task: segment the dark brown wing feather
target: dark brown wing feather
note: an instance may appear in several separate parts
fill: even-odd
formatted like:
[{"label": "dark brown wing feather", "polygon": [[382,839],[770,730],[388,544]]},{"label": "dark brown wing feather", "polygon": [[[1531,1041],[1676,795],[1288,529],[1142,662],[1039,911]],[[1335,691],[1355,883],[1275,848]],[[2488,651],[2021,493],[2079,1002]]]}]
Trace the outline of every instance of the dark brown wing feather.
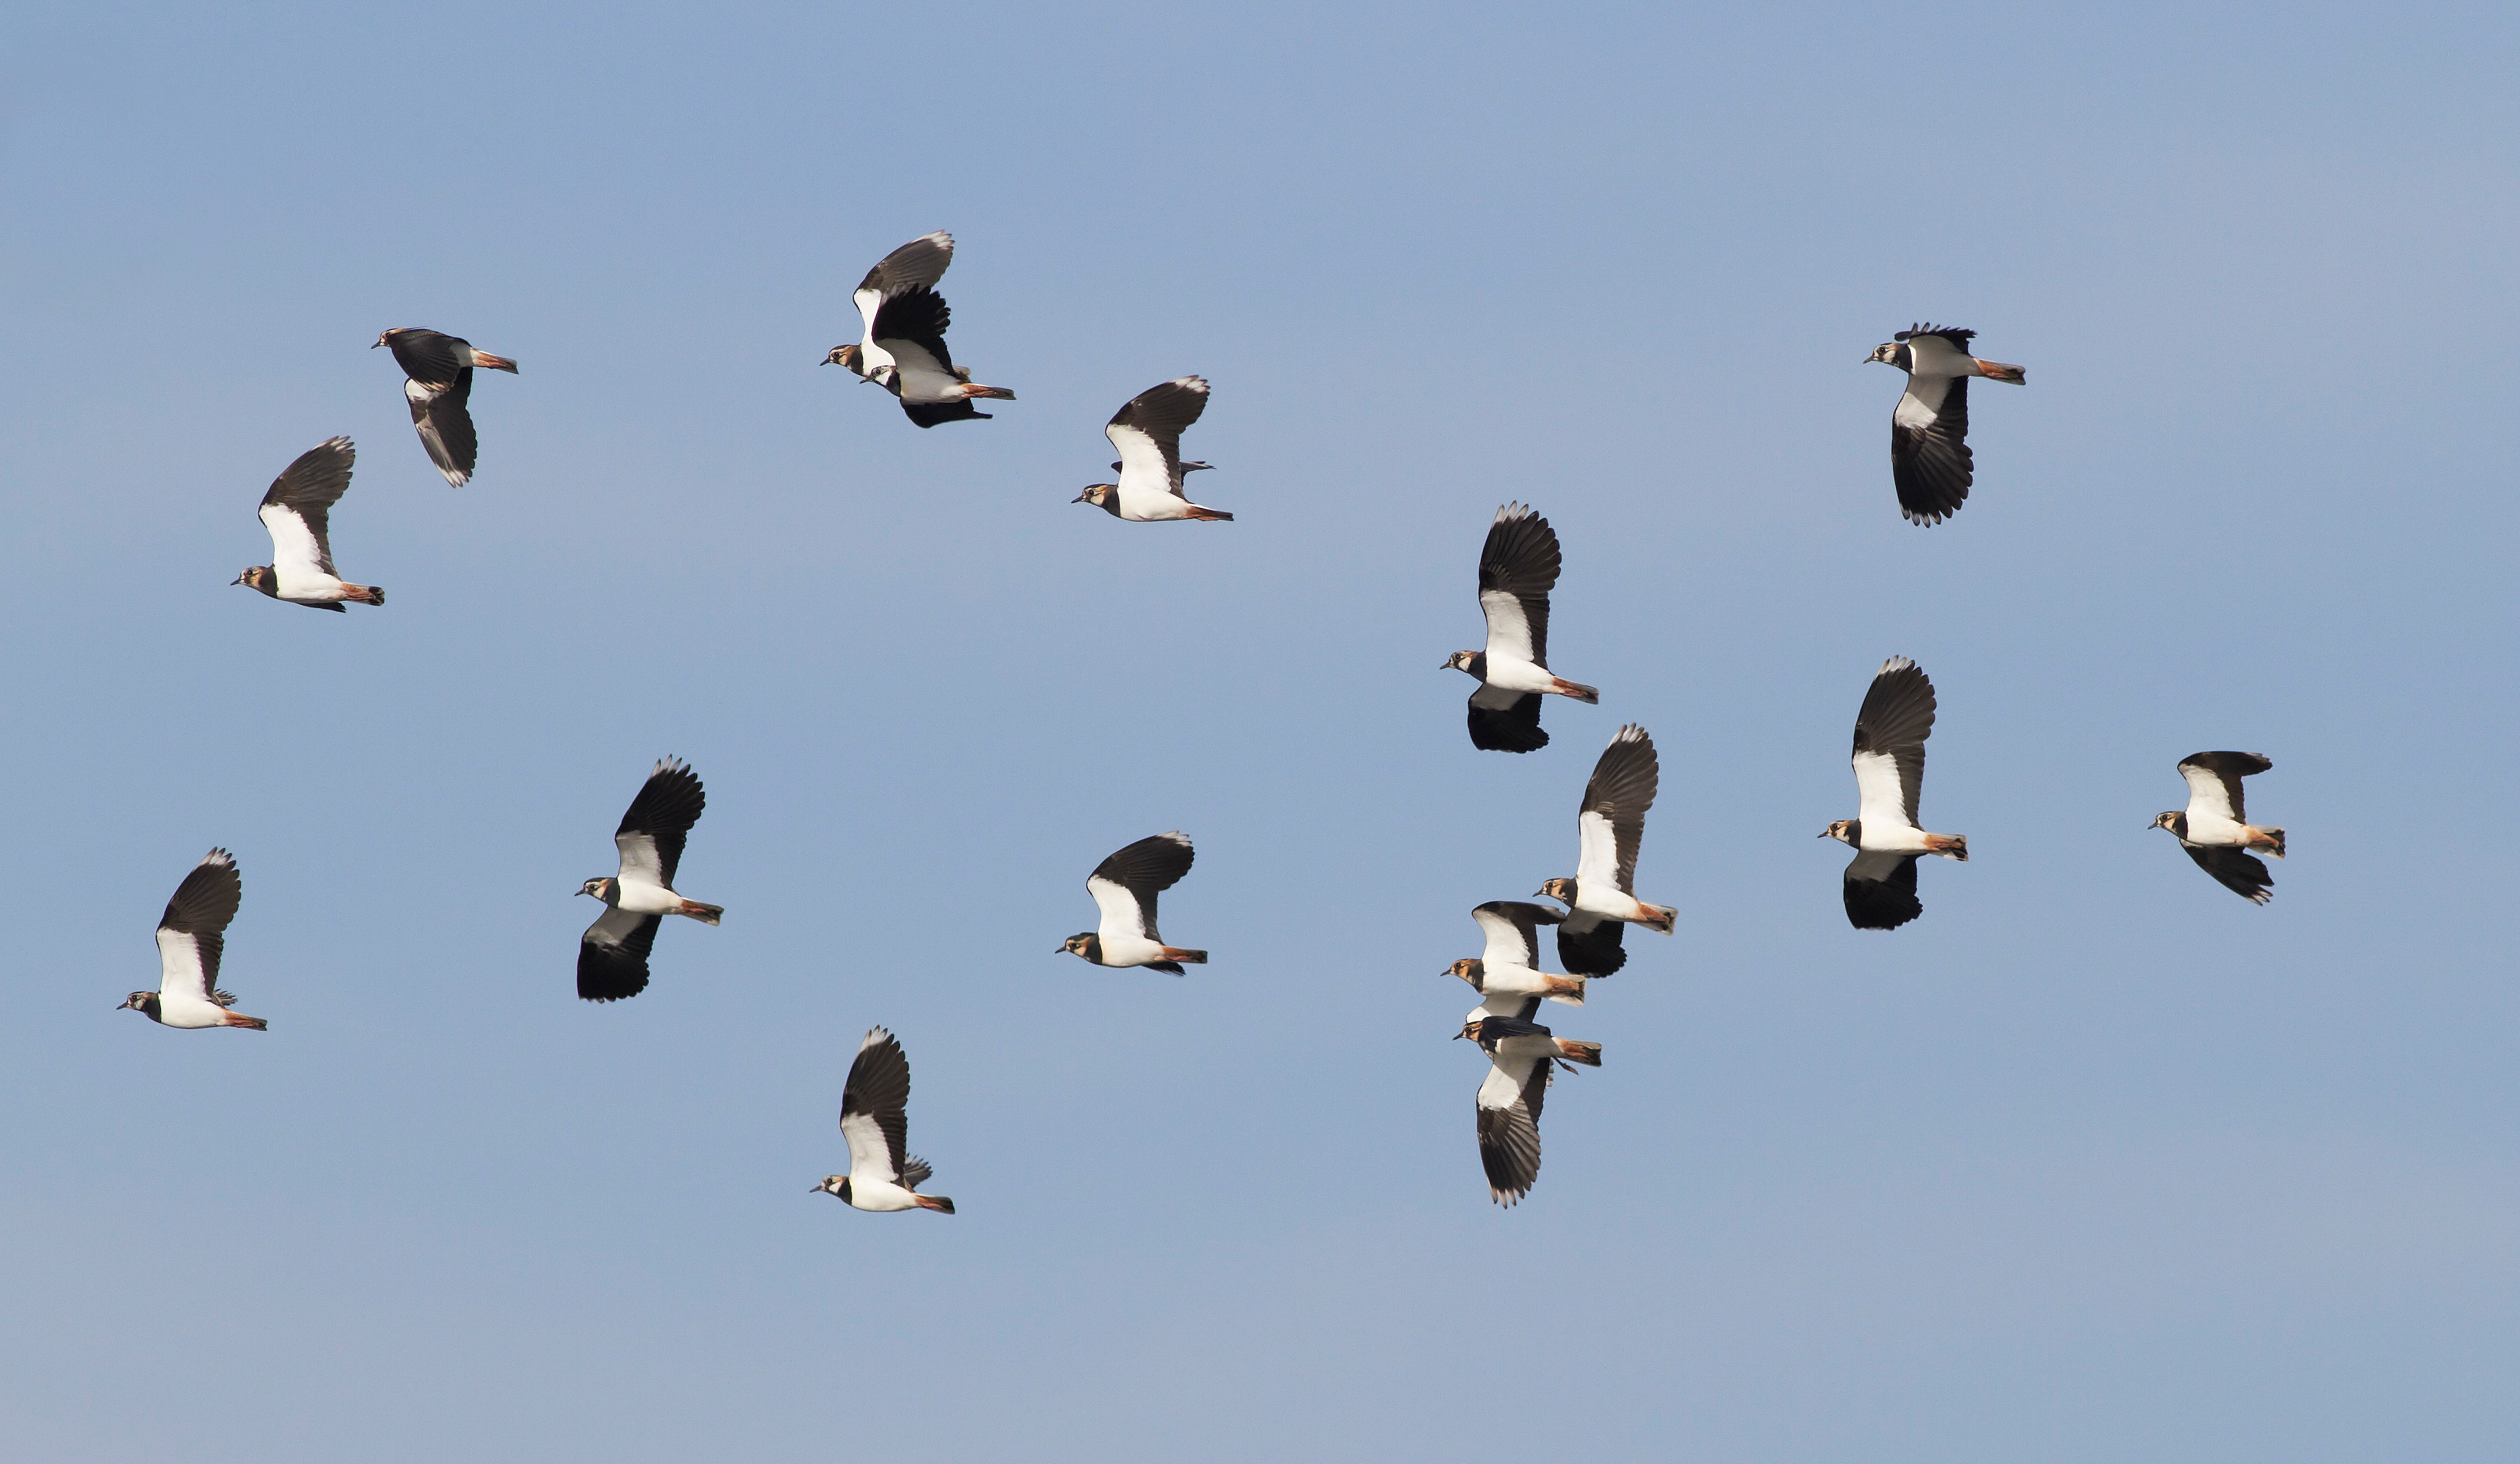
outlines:
[{"label": "dark brown wing feather", "polygon": [[616,831],[616,837],[638,833],[651,837],[656,846],[665,887],[671,889],[689,831],[705,809],[705,794],[699,779],[688,766],[670,757],[659,762],[631,803]]},{"label": "dark brown wing feather", "polygon": [[894,1174],[906,1175],[910,1167],[906,1148],[906,1106],[910,1091],[910,1076],[905,1054],[897,1038],[886,1032],[880,1041],[862,1047],[854,1060],[844,1085],[841,1119],[862,1115],[873,1120],[885,1136]]},{"label": "dark brown wing feather", "polygon": [[1912,663],[1890,665],[1875,675],[1860,708],[1853,737],[1852,754],[1883,753],[1893,756],[1902,784],[1905,810],[1912,825],[1916,822],[1924,757],[1924,744],[1934,725],[1937,707],[1934,689],[1927,675]]}]

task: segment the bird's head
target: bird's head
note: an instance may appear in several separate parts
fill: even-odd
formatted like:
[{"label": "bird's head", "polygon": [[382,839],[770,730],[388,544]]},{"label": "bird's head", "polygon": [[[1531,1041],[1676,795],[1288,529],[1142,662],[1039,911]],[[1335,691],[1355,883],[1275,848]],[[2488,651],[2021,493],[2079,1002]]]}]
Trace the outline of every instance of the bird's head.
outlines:
[{"label": "bird's head", "polygon": [[1085,487],[1071,503],[1087,503],[1097,507],[1112,509],[1112,496],[1116,491],[1116,484],[1106,483],[1096,483]]},{"label": "bird's head", "polygon": [[1851,846],[1857,844],[1856,822],[1848,820],[1841,820],[1830,823],[1817,838],[1833,839]]},{"label": "bird's head", "polygon": [[2183,810],[2169,810],[2159,814],[2147,828],[2169,830],[2179,837],[2184,838],[2184,819]]},{"label": "bird's head", "polygon": [[241,584],[260,591],[276,598],[276,584],[272,566],[248,567],[231,584]]},{"label": "bird's head", "polygon": [[1483,991],[1484,962],[1477,958],[1465,958],[1457,961],[1447,968],[1444,974],[1459,978],[1466,982],[1475,989]]},{"label": "bird's head", "polygon": [[828,1176],[809,1192],[830,1194],[846,1202],[850,1199],[850,1181],[847,1175],[834,1174]]},{"label": "bird's head", "polygon": [[582,895],[591,895],[605,901],[608,904],[616,897],[612,892],[616,882],[613,878],[587,879],[576,893]]},{"label": "bird's head", "polygon": [[1100,944],[1098,933],[1087,932],[1068,938],[1058,949],[1063,952],[1075,954],[1091,962],[1100,964]]},{"label": "bird's head", "polygon": [[854,372],[858,372],[861,347],[857,343],[833,347],[821,364],[838,364]]},{"label": "bird's head", "polygon": [[143,990],[132,992],[115,1010],[131,1009],[157,1020],[159,993],[154,991]]},{"label": "bird's head", "polygon": [[1480,674],[1473,664],[1480,653],[1465,650],[1453,653],[1438,668],[1459,669],[1475,675]]},{"label": "bird's head", "polygon": [[390,346],[397,336],[410,333],[412,328],[391,328],[382,332],[375,343],[373,343],[371,348]]},{"label": "bird's head", "polygon": [[1535,896],[1556,899],[1571,906],[1576,901],[1577,880],[1570,878],[1551,878],[1535,892]]},{"label": "bird's head", "polygon": [[1877,363],[1893,365],[1905,369],[1907,364],[1908,347],[1898,343],[1885,343],[1877,346],[1866,359],[1866,363]]}]

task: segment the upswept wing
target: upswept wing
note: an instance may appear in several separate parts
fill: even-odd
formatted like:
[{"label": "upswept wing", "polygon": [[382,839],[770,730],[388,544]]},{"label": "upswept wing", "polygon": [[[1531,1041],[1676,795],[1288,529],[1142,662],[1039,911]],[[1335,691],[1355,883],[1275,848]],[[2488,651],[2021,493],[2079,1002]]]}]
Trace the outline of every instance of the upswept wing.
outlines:
[{"label": "upswept wing", "polygon": [[1917,895],[1917,855],[1883,852],[1859,852],[1846,868],[1843,883],[1843,902],[1852,927],[1862,930],[1893,930],[1920,916],[1921,902]]},{"label": "upswept wing", "polygon": [[633,997],[645,989],[650,981],[649,962],[661,915],[639,915],[608,906],[582,935],[577,969],[578,995],[585,1000],[605,1002]]},{"label": "upswept wing", "polygon": [[906,291],[935,285],[951,263],[954,242],[950,234],[940,231],[924,235],[894,250],[869,271],[853,294],[872,340],[876,338],[881,307],[890,297]]},{"label": "upswept wing", "polygon": [[347,489],[355,458],[355,447],[348,437],[336,436],[298,456],[269,486],[257,514],[273,538],[276,567],[307,572],[335,573],[329,548],[329,509]]},{"label": "upswept wing", "polygon": [[705,809],[704,789],[696,774],[676,757],[660,759],[623,817],[614,837],[620,855],[620,874],[623,879],[637,878],[671,890],[689,831]]},{"label": "upswept wing", "polygon": [[1860,794],[1859,820],[1887,827],[1917,827],[1925,741],[1934,725],[1936,710],[1935,691],[1922,669],[1902,656],[1884,662],[1865,696],[1854,731],[1852,759]]},{"label": "upswept wing", "polygon": [[2189,818],[2193,822],[2201,815],[2218,815],[2236,823],[2245,823],[2243,777],[2270,770],[2272,761],[2261,755],[2225,751],[2194,754],[2179,762],[2179,770],[2190,788]]},{"label": "upswept wing", "polygon": [[468,405],[473,368],[458,368],[451,383],[436,386],[414,379],[406,382],[406,395],[415,427],[428,454],[451,486],[461,487],[468,481],[477,463],[477,439]]},{"label": "upswept wing", "polygon": [[1492,1068],[1479,1088],[1476,1100],[1477,1134],[1482,1165],[1495,1203],[1509,1208],[1527,1193],[1535,1181],[1542,1162],[1536,1116],[1525,1095],[1544,1095],[1549,1079],[1549,1065],[1536,1059],[1492,1058]]},{"label": "upswept wing", "polygon": [[1517,502],[1500,507],[1484,543],[1479,569],[1479,599],[1487,623],[1486,655],[1518,659],[1546,667],[1549,598],[1562,569],[1559,543],[1548,521]]},{"label": "upswept wing", "polygon": [[1658,792],[1658,758],[1649,735],[1639,724],[1621,726],[1601,755],[1587,787],[1579,815],[1579,848],[1578,883],[1608,883],[1631,895],[1645,815]]},{"label": "upswept wing", "polygon": [[1491,901],[1474,907],[1470,915],[1487,938],[1482,960],[1489,965],[1508,965],[1537,970],[1539,965],[1537,927],[1542,924],[1558,924],[1565,918],[1560,912],[1546,906],[1524,901]]},{"label": "upswept wing", "polygon": [[1113,933],[1138,936],[1161,943],[1156,928],[1157,893],[1179,881],[1191,868],[1195,856],[1191,841],[1178,831],[1169,831],[1134,842],[1106,857],[1090,876],[1086,886],[1101,911],[1103,939],[1110,939]]},{"label": "upswept wing", "polygon": [[1891,447],[1895,488],[1906,520],[1930,526],[1957,513],[1965,501],[1973,481],[1973,455],[1966,444],[1968,378],[1964,377],[1911,377],[1906,390],[1894,411]]},{"label": "upswept wing", "polygon": [[951,322],[951,309],[936,292],[921,286],[884,300],[874,322],[874,340],[906,369],[909,364],[902,358],[905,348],[923,354],[931,367],[950,379],[956,374],[943,337]]},{"label": "upswept wing", "polygon": [[156,936],[161,958],[161,995],[190,995],[204,1001],[216,1000],[219,964],[222,958],[224,932],[241,906],[241,877],[230,854],[224,848],[214,848],[187,874],[165,907]]},{"label": "upswept wing", "polygon": [[1192,375],[1150,388],[1126,403],[1106,425],[1106,436],[1120,455],[1123,478],[1133,474],[1160,477],[1175,496],[1183,496],[1184,468],[1179,453],[1181,433],[1202,415],[1210,391],[1206,380]]},{"label": "upswept wing", "polygon": [[910,1076],[905,1054],[896,1037],[880,1026],[867,1032],[845,1081],[839,1124],[850,1151],[852,1183],[873,1180],[901,1184],[910,1167],[906,1152],[906,1106],[910,1090]]},{"label": "upswept wing", "polygon": [[2181,845],[2199,867],[2228,889],[2257,904],[2268,903],[2272,897],[2272,877],[2267,864],[2242,848],[2226,846],[2210,847],[2185,844]]}]

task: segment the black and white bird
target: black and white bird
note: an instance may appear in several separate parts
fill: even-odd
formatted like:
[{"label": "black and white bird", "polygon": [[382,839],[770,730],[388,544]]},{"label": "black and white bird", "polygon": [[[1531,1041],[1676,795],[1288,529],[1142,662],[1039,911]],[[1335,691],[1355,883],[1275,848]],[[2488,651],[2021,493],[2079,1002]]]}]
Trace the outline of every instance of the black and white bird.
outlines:
[{"label": "black and white bird", "polygon": [[1556,932],[1559,959],[1569,976],[1607,977],[1624,966],[1623,924],[1632,922],[1665,935],[1674,934],[1677,909],[1639,901],[1632,892],[1645,816],[1658,790],[1658,758],[1650,737],[1640,725],[1621,727],[1598,760],[1579,810],[1579,863],[1575,877],[1549,879],[1536,893],[1564,902],[1570,909]]},{"label": "black and white bird", "polygon": [[1106,436],[1121,456],[1112,466],[1120,481],[1090,484],[1072,502],[1091,504],[1130,523],[1183,520],[1232,522],[1234,515],[1188,501],[1182,485],[1187,472],[1210,469],[1205,462],[1184,462],[1180,456],[1181,433],[1200,418],[1208,399],[1209,385],[1202,377],[1187,376],[1151,388],[1128,401],[1106,425]]},{"label": "black and white bird", "polygon": [[620,859],[618,876],[586,880],[578,893],[598,897],[607,908],[583,934],[577,967],[578,995],[589,1001],[607,1002],[638,995],[650,982],[648,962],[663,915],[683,915],[713,927],[720,923],[724,907],[687,899],[672,889],[688,833],[704,811],[704,791],[696,774],[677,758],[660,759],[622,818],[614,837]]},{"label": "black and white bird", "polygon": [[953,239],[939,231],[899,248],[869,271],[853,296],[864,320],[862,342],[833,347],[823,364],[840,364],[863,380],[882,386],[896,397],[909,420],[922,429],[956,420],[991,420],[971,406],[972,399],[1015,399],[1012,390],[971,383],[969,369],[955,367],[943,338],[951,322],[950,306],[932,288],[952,260]]},{"label": "black and white bird", "polygon": [[133,991],[117,1009],[135,1009],[158,1024],[179,1029],[235,1028],[267,1030],[267,1021],[231,1011],[236,998],[217,986],[225,932],[241,905],[241,877],[228,850],[215,847],[187,874],[166,905],[156,934],[161,964],[161,985],[157,991]]},{"label": "black and white bird", "polygon": [[289,603],[340,613],[345,601],[382,606],[385,599],[382,587],[349,583],[337,576],[329,541],[329,511],[348,487],[356,450],[348,437],[335,437],[300,455],[275,480],[261,501],[258,514],[273,542],[274,563],[247,569],[234,581]]},{"label": "black and white bird", "polygon": [[1916,860],[1928,853],[1962,861],[1968,859],[1966,837],[1925,833],[1916,822],[1926,742],[1936,718],[1936,694],[1924,671],[1902,656],[1884,662],[1861,705],[1853,738],[1852,763],[1859,789],[1859,818],[1833,822],[1818,837],[1837,839],[1859,850],[1845,870],[1843,899],[1850,922],[1857,929],[1893,930],[1916,918],[1922,911],[1916,892]]},{"label": "black and white bird", "polygon": [[405,391],[413,422],[425,449],[451,486],[464,486],[474,470],[478,449],[468,403],[475,367],[518,373],[516,361],[475,349],[467,341],[428,329],[397,328],[384,331],[373,346],[388,346],[407,377]]},{"label": "black and white bird", "polygon": [[1967,427],[1967,382],[1972,376],[2013,385],[2025,385],[2023,367],[1974,357],[1967,348],[1976,332],[1931,325],[1917,325],[1877,346],[1866,360],[1896,366],[1908,375],[1908,386],[1894,412],[1891,451],[1894,482],[1904,517],[1919,526],[1932,526],[1958,512],[1973,481],[1972,454],[1965,441]]},{"label": "black and white bird", "polygon": [[950,1198],[918,1194],[917,1186],[931,1176],[931,1167],[923,1160],[906,1155],[906,1107],[911,1087],[906,1056],[897,1038],[879,1026],[866,1033],[845,1081],[839,1126],[850,1153],[849,1172],[829,1176],[809,1192],[832,1194],[859,1211],[888,1212],[918,1209],[952,1214],[956,1207]]},{"label": "black and white bird", "polygon": [[1592,705],[1598,702],[1598,688],[1564,680],[1550,671],[1546,661],[1551,592],[1560,574],[1560,545],[1548,521],[1517,502],[1498,509],[1483,547],[1478,572],[1478,598],[1488,626],[1484,651],[1456,651],[1441,667],[1466,671],[1482,684],[1468,698],[1467,726],[1474,748],[1524,753],[1546,746],[1550,737],[1539,727],[1543,694],[1556,694]]},{"label": "black and white bird", "polygon": [[1531,1022],[1544,998],[1578,1007],[1584,1005],[1585,979],[1540,972],[1537,928],[1543,924],[1557,924],[1564,916],[1550,907],[1524,901],[1489,901],[1473,908],[1472,918],[1487,938],[1482,957],[1458,960],[1445,973],[1464,980],[1484,1000],[1469,1015],[1469,1021],[1490,1015]]},{"label": "black and white bird", "polygon": [[2267,866],[2248,851],[2253,850],[2283,858],[2287,849],[2283,828],[2255,826],[2246,823],[2243,778],[2271,770],[2272,761],[2262,755],[2228,751],[2194,753],[2177,765],[2191,791],[2186,809],[2161,812],[2149,827],[2170,830],[2199,867],[2231,891],[2260,905],[2271,900],[2272,881]]},{"label": "black and white bird", "polygon": [[1529,1192],[1538,1174],[1541,1159],[1537,1125],[1555,1068],[1601,1067],[1601,1044],[1555,1038],[1548,1028],[1507,1017],[1491,1016],[1468,1021],[1456,1038],[1472,1038],[1490,1056],[1492,1067],[1476,1093],[1477,1135],[1481,1160],[1495,1203],[1508,1208]]},{"label": "black and white bird", "polygon": [[1098,929],[1068,938],[1059,949],[1104,967],[1145,967],[1178,976],[1186,975],[1181,963],[1205,964],[1208,952],[1168,946],[1161,938],[1156,925],[1157,893],[1175,884],[1191,869],[1194,856],[1191,840],[1176,830],[1141,839],[1112,853],[1098,866],[1085,884],[1101,912]]}]

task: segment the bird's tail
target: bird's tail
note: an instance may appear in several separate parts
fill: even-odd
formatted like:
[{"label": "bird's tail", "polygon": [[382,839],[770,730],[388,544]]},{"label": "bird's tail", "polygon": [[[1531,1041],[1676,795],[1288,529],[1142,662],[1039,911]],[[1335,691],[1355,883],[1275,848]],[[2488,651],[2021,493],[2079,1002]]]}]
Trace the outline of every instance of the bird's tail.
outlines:
[{"label": "bird's tail", "polygon": [[265,1020],[232,1012],[222,1013],[220,1025],[256,1030],[268,1030],[268,1024]]},{"label": "bird's tail", "polygon": [[1014,393],[1005,389],[974,384],[966,384],[964,390],[966,398],[981,398],[1011,400],[1016,399]]},{"label": "bird's tail", "polygon": [[472,353],[474,367],[504,371],[514,375],[518,373],[517,363],[512,359],[498,356],[474,349]]},{"label": "bird's tail", "polygon": [[677,912],[711,926],[718,926],[724,912],[723,907],[688,899],[684,899]]},{"label": "bird's tail", "polygon": [[1162,956],[1168,960],[1192,964],[1206,964],[1209,954],[1203,950],[1192,950],[1163,946],[1161,952]]},{"label": "bird's tail", "polygon": [[1577,1007],[1585,1005],[1586,979],[1578,977],[1550,977],[1547,999]]},{"label": "bird's tail", "polygon": [[2021,366],[1976,358],[1972,358],[1985,379],[2008,384],[2021,385],[2026,384],[2024,370]]},{"label": "bird's tail", "polygon": [[2250,826],[2248,832],[2249,836],[2246,846],[2253,850],[2270,854],[2278,859],[2285,858],[2285,831],[2280,828],[2265,828]]},{"label": "bird's tail", "polygon": [[1676,907],[1667,907],[1641,902],[1641,907],[1647,917],[1640,923],[1649,930],[1668,936],[1674,934],[1677,914]]},{"label": "bird's tail", "polygon": [[1582,1042],[1565,1039],[1554,1039],[1559,1055],[1563,1060],[1580,1065],[1601,1067],[1601,1044],[1595,1042]]},{"label": "bird's tail", "polygon": [[1192,504],[1188,517],[1194,521],[1233,522],[1235,517],[1232,513]]},{"label": "bird's tail", "polygon": [[1924,835],[1927,852],[1964,862],[1968,859],[1966,836]]},{"label": "bird's tail", "polygon": [[956,1213],[954,1201],[948,1197],[914,1194],[913,1198],[918,1208],[949,1214]]},{"label": "bird's tail", "polygon": [[1556,693],[1589,705],[1598,705],[1598,688],[1554,678],[1551,689]]},{"label": "bird's tail", "polygon": [[384,591],[379,586],[344,585],[346,597],[356,602],[381,607],[385,603]]}]

